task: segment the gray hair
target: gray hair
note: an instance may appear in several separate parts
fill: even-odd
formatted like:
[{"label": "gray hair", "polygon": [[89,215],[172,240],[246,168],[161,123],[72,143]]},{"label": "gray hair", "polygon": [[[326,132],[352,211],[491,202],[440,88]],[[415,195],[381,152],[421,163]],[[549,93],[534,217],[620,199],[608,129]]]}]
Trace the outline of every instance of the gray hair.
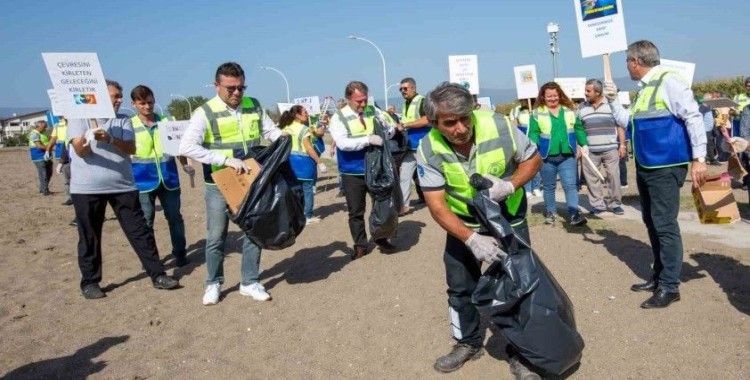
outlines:
[{"label": "gray hair", "polygon": [[366,84],[362,82],[358,81],[350,81],[345,88],[345,97],[348,99],[353,95],[355,91],[359,91],[364,94],[368,94],[368,88]]},{"label": "gray hair", "polygon": [[406,77],[400,81],[400,85],[401,84],[407,83],[410,84],[415,87],[416,87],[416,81],[411,77]]},{"label": "gray hair", "polygon": [[443,82],[426,95],[426,100],[424,104],[424,110],[427,117],[431,122],[436,123],[438,113],[443,113],[448,114],[465,116],[470,114],[474,109],[474,99],[468,90],[464,87],[456,83]]},{"label": "gray hair", "polygon": [[123,91],[122,86],[116,81],[108,79],[105,80],[107,86],[109,87],[113,87],[117,89],[121,92]]},{"label": "gray hair", "polygon": [[588,86],[590,85],[593,86],[594,90],[596,93],[601,95],[603,92],[603,83],[598,79],[590,79],[586,81],[585,85]]},{"label": "gray hair", "polygon": [[46,126],[47,124],[48,123],[44,120],[39,120],[34,123],[35,127],[37,127],[43,124]]},{"label": "gray hair", "polygon": [[660,64],[660,57],[658,48],[651,42],[647,40],[639,40],[629,45],[627,49],[627,58],[636,60],[640,64],[647,67],[654,67]]}]

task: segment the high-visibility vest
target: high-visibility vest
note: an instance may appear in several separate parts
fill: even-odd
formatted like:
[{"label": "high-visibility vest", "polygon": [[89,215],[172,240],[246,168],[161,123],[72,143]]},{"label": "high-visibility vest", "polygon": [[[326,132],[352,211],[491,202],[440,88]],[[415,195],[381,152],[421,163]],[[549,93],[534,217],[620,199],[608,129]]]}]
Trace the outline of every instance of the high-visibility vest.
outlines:
[{"label": "high-visibility vest", "polygon": [[670,112],[662,96],[661,87],[666,76],[676,74],[664,69],[655,68],[656,71],[649,82],[640,90],[631,109],[631,140],[635,159],[638,165],[647,168],[656,168],[683,165],[691,161],[692,150],[685,122]]},{"label": "high-visibility vest", "polygon": [[54,159],[60,159],[62,155],[63,150],[67,147],[67,140],[66,142],[67,134],[67,121],[61,119],[54,127],[54,132],[53,132],[57,139],[55,146],[54,155]]},{"label": "high-visibility vest", "polygon": [[[372,106],[366,106],[363,113],[364,125],[360,122],[358,115],[348,106],[336,111],[336,115],[346,128],[347,133],[347,137],[352,138],[368,136],[372,134],[374,130],[374,119],[375,111]],[[365,169],[365,149],[354,151],[344,151],[337,148],[337,161],[340,174],[359,175],[364,175]]]},{"label": "high-visibility vest", "polygon": [[303,142],[309,133],[309,127],[295,120],[283,130],[291,136],[292,146],[289,158],[289,163],[298,180],[313,180],[317,179],[317,168],[314,160],[309,155],[305,149]]},{"label": "high-visibility vest", "polygon": [[528,136],[528,129],[531,115],[527,108],[523,110],[520,110],[516,118],[518,125],[517,123],[517,128],[523,132],[524,134]]},{"label": "high-visibility vest", "polygon": [[[402,111],[402,123],[411,122],[421,118],[420,110],[422,103],[424,100],[424,96],[417,94],[411,100],[407,106],[406,102],[404,103]],[[409,144],[409,149],[416,150],[419,144],[419,141],[431,130],[431,126],[427,125],[419,128],[411,128],[407,129],[407,133]]]},{"label": "high-visibility vest", "polygon": [[[204,135],[203,146],[207,149],[220,154],[228,158],[244,158],[249,151],[250,147],[260,144],[261,138],[261,124],[262,107],[256,98],[244,97],[239,107],[240,115],[239,120],[234,114],[227,110],[227,104],[217,96],[204,104],[195,111],[201,113],[208,127]],[[221,165],[211,165],[203,164],[204,181],[209,184],[215,184],[210,173],[225,167]]]},{"label": "high-visibility vest", "polygon": [[[476,110],[472,112],[471,119],[474,130],[474,144],[476,145],[475,172],[484,175],[489,174],[508,180],[515,170],[515,163],[513,157],[517,149],[511,124],[494,117],[494,112],[488,111]],[[461,218],[467,226],[474,227],[479,226],[467,201],[473,199],[477,191],[470,185],[470,177],[472,173],[468,173],[449,144],[437,129],[433,129],[422,141],[417,152],[432,167],[442,171],[446,184],[446,201],[451,211]],[[525,219],[525,201],[524,190],[521,186],[501,204],[505,215],[514,226]]]},{"label": "high-visibility vest", "polygon": [[[552,117],[546,106],[541,106],[533,111],[532,117],[537,121],[540,131],[538,146],[541,157],[546,158],[549,152],[552,129]],[[566,127],[567,140],[572,152],[575,154],[577,146],[574,126],[576,119],[576,114],[565,106],[560,106],[560,110],[559,112],[563,114]]]},{"label": "high-visibility vest", "polygon": [[737,111],[742,112],[747,105],[750,104],[750,98],[747,94],[743,93],[744,94],[739,94],[734,97],[734,102],[738,104]]},{"label": "high-visibility vest", "polygon": [[[175,157],[164,153],[161,141],[159,128],[157,123],[152,129],[144,125],[140,118],[136,115],[131,118],[132,125],[135,133],[136,152],[131,157],[131,161],[132,169],[136,186],[141,193],[149,192],[155,190],[161,183],[168,190],[174,190],[179,188],[179,174],[177,168]],[[155,115],[155,121],[157,122],[168,119],[160,115]]]},{"label": "high-visibility vest", "polygon": [[39,149],[33,141],[35,135],[39,135],[40,143],[46,147],[50,140],[49,134],[48,136],[46,132],[39,132],[32,128],[28,135],[28,141],[30,156],[31,160],[35,162],[44,160],[45,149]]}]

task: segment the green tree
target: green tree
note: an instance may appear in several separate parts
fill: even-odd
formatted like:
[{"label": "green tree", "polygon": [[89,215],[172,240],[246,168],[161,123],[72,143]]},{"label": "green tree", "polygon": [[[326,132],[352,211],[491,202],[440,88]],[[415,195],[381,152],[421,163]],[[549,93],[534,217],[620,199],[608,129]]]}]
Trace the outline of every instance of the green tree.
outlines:
[{"label": "green tree", "polygon": [[722,78],[703,81],[693,83],[692,88],[693,91],[696,96],[703,96],[706,92],[719,91],[729,98],[731,98],[738,94],[745,93],[744,78],[739,76],[732,78]]},{"label": "green tree", "polygon": [[200,95],[195,96],[189,96],[188,99],[190,103],[190,106],[188,106],[188,102],[183,98],[173,98],[167,107],[170,114],[177,120],[188,120],[190,117],[190,110],[194,111],[208,101],[208,99]]}]

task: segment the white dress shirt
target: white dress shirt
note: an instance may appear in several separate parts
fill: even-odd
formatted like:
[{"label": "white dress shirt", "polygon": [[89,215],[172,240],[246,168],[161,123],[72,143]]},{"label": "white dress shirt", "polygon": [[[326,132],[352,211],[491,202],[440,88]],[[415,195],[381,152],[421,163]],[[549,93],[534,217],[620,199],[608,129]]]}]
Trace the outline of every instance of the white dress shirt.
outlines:
[{"label": "white dress shirt", "polygon": [[[223,154],[206,149],[203,145],[204,137],[206,132],[209,127],[204,116],[204,112],[199,109],[194,112],[190,119],[188,127],[182,137],[179,151],[180,155],[191,158],[204,164],[223,165],[226,158]],[[283,133],[263,111],[261,127],[263,138],[274,142]],[[243,116],[240,107],[233,109],[226,104],[226,111],[230,112],[237,120],[239,124]]]},{"label": "white dress shirt", "polygon": [[[329,130],[337,149],[344,151],[358,151],[363,149],[369,145],[369,136],[355,137],[348,137],[345,121],[340,118],[338,113],[334,113],[329,124]],[[385,129],[386,140],[391,138],[395,132],[395,125],[389,115],[375,107],[375,117],[378,118]],[[357,113],[353,111],[349,105],[340,110],[344,117],[353,115],[357,118],[356,122],[359,122]]]},{"label": "white dress shirt", "polygon": [[[693,159],[695,159],[706,156],[706,147],[707,141],[703,123],[703,119],[697,103],[694,98],[693,93],[688,85],[675,75],[669,75],[665,77],[663,82],[659,89],[661,92],[660,94],[668,109],[671,113],[685,122],[691,145]],[[630,111],[626,110],[615,100],[616,105],[612,108],[613,114],[618,121],[630,118]],[[660,66],[655,66],[648,71],[641,79],[638,83],[639,87],[644,87],[654,76]]]}]

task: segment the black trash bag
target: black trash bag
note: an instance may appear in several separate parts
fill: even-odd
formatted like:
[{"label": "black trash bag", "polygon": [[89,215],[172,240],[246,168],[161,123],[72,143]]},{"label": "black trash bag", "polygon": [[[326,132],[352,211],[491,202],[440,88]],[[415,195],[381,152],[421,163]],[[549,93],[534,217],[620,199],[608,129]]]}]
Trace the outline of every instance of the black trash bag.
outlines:
[{"label": "black trash bag", "polygon": [[254,158],[261,166],[260,173],[240,206],[239,211],[235,214],[230,213],[230,219],[237,224],[254,243],[264,249],[277,250],[286,248],[294,244],[296,238],[304,229],[306,222],[304,214],[304,200],[302,187],[293,172],[288,162],[288,158],[291,148],[291,137],[283,135],[268,147],[253,147],[245,158]]},{"label": "black trash bag", "polygon": [[[472,302],[491,316],[492,321],[501,329],[505,337],[518,354],[546,375],[561,375],[578,363],[581,359],[584,341],[576,329],[573,305],[565,292],[528,243],[514,233],[512,228],[501,212],[500,206],[490,199],[487,190],[479,190],[472,201],[479,223],[498,240],[512,238],[514,242],[506,259],[492,264],[481,276],[472,296]],[[475,173],[471,178],[472,186],[478,189],[487,189],[487,180]]]},{"label": "black trash bag", "polygon": [[394,196],[395,191],[398,191],[396,181],[394,163],[381,123],[375,118],[374,133],[383,138],[384,146],[368,146],[365,155],[365,180],[367,188],[373,196],[373,206],[369,218],[370,234],[373,240],[389,238],[395,234],[398,224],[398,212]]}]

